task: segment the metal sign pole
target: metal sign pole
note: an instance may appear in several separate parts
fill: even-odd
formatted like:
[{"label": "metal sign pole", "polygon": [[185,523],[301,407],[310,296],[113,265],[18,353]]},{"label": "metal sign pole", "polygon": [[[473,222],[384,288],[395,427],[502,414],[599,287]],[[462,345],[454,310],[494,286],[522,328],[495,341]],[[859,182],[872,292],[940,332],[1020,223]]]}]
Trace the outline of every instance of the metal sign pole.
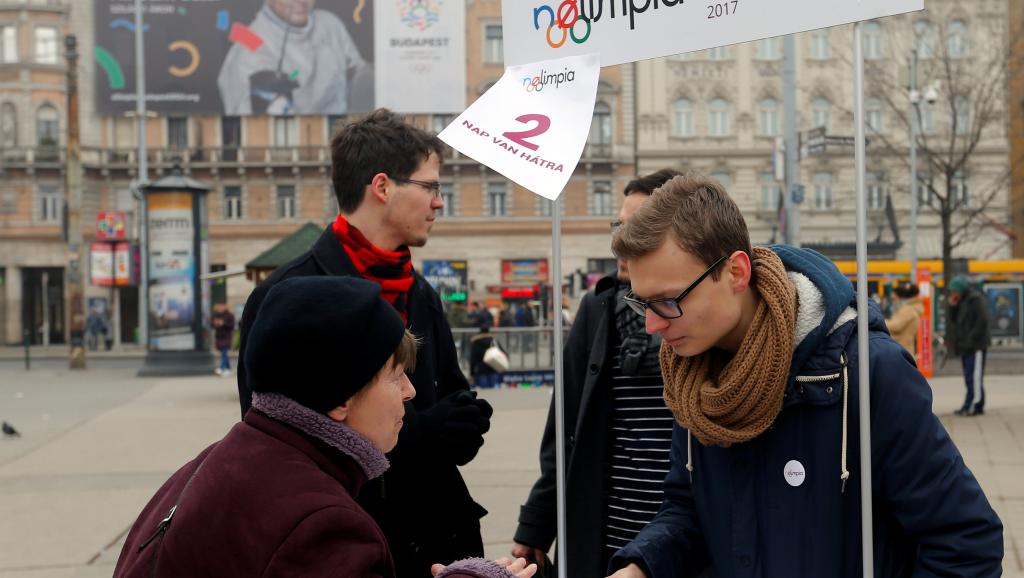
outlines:
[{"label": "metal sign pole", "polygon": [[870,410],[870,380],[867,274],[867,201],[865,191],[866,172],[865,163],[864,86],[864,69],[862,31],[862,25],[859,21],[854,27],[855,103],[854,123],[856,128],[855,139],[857,238],[856,244],[857,260],[857,311],[859,402],[861,511],[863,578],[874,578],[873,556],[873,537]]},{"label": "metal sign pole", "polygon": [[139,210],[137,218],[139,222],[139,254],[140,271],[138,295],[139,341],[145,351],[149,348],[148,260],[147,204],[144,189],[148,179],[146,95],[145,74],[143,0],[135,0],[135,52],[136,74],[136,107],[138,164],[137,181],[139,200]]},{"label": "metal sign pole", "polygon": [[556,472],[557,560],[558,576],[567,577],[566,527],[565,478],[564,386],[563,371],[563,331],[561,278],[561,206],[560,197],[552,200],[552,289],[553,293],[551,301],[552,305],[553,331],[551,344],[554,361],[554,384],[556,431]]}]

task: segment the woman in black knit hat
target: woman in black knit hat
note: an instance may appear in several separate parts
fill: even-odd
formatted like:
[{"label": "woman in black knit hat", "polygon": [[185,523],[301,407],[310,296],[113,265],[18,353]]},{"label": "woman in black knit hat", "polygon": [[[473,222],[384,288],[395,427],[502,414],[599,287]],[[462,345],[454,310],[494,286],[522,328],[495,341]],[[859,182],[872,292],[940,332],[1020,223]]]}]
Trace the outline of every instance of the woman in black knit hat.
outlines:
[{"label": "woman in black knit hat", "polygon": [[[416,394],[405,372],[415,365],[416,341],[392,306],[381,298],[379,285],[356,277],[299,277],[282,281],[269,292],[256,317],[245,353],[254,406],[226,435],[172,475],[149,502],[130,531],[115,569],[114,577],[213,577],[290,576],[372,578],[394,578],[395,572],[387,544],[376,522],[354,501],[362,485],[389,468],[385,454],[397,444],[405,403]],[[436,576],[458,578],[529,578],[537,569],[523,560],[491,562],[474,558],[431,570]],[[480,410],[470,403],[465,411]]]}]

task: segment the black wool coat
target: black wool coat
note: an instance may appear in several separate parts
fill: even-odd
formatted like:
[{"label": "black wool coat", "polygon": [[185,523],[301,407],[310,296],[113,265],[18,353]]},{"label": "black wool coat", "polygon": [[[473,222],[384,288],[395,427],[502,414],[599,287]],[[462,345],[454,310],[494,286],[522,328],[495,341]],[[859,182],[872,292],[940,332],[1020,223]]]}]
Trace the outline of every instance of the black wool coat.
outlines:
[{"label": "black wool coat", "polygon": [[[614,352],[609,350],[614,328],[613,316],[617,281],[610,276],[600,280],[594,290],[583,297],[564,350],[564,380],[566,475],[566,518],[568,541],[559,545],[568,556],[567,577],[602,576],[607,574],[601,565],[604,492],[603,482],[608,476],[610,461],[606,456],[611,408],[607,393],[610,383]],[[525,504],[521,508],[518,527],[514,539],[518,543],[548,551],[556,535],[556,447],[555,406],[552,400],[540,450],[541,475],[534,485]]]},{"label": "black wool coat", "polygon": [[[428,578],[431,563],[447,564],[462,558],[484,556],[479,519],[488,512],[473,500],[454,460],[432,437],[421,430],[418,416],[443,398],[459,390],[469,390],[469,384],[459,368],[454,341],[438,295],[419,273],[414,271],[414,282],[410,292],[408,313],[411,331],[421,340],[415,371],[411,378],[416,394],[413,400],[406,402],[406,416],[397,447],[388,456],[392,467],[380,478],[368,482],[358,500],[383,530],[393,555],[398,576],[405,578]],[[329,225],[311,249],[291,262],[280,267],[254,290],[247,301],[241,320],[241,337],[237,377],[242,416],[250,407],[251,391],[247,384],[244,358],[248,335],[264,297],[273,285],[286,278],[317,275],[358,276],[357,271]]]}]

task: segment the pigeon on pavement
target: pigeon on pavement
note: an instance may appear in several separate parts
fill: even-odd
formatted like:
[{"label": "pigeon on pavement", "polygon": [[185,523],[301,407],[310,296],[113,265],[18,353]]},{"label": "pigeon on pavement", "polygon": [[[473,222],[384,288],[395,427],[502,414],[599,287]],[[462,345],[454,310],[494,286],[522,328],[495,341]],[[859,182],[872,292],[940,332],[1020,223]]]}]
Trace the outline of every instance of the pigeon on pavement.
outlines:
[{"label": "pigeon on pavement", "polygon": [[21,435],[12,425],[5,421],[3,421],[0,427],[4,436],[9,438],[20,437]]}]

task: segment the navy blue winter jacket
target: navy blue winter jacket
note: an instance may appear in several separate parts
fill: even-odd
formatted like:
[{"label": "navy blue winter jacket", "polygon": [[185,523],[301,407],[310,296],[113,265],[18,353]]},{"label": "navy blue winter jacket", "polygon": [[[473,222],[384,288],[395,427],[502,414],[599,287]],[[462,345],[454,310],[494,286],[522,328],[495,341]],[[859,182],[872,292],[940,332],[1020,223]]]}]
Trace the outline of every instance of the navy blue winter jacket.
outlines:
[{"label": "navy blue winter jacket", "polygon": [[[676,424],[664,504],[656,518],[611,560],[612,571],[636,561],[650,578],[680,578],[692,576],[710,563],[717,578],[856,578],[861,576],[861,515],[857,330],[855,318],[835,327],[843,312],[855,306],[852,286],[828,259],[813,251],[773,245],[789,271],[804,274],[823,295],[825,317],[795,350],[782,411],[769,429],[755,439],[726,448],[702,445]],[[871,445],[875,576],[879,578],[958,576],[976,578],[1000,577],[1003,552],[1002,526],[979,485],[933,411],[931,389],[908,354],[890,338],[878,308],[870,306]],[[848,481],[841,480],[844,432]],[[686,470],[688,446],[692,455],[693,476]],[[844,390],[849,394],[844,412]]]}]

